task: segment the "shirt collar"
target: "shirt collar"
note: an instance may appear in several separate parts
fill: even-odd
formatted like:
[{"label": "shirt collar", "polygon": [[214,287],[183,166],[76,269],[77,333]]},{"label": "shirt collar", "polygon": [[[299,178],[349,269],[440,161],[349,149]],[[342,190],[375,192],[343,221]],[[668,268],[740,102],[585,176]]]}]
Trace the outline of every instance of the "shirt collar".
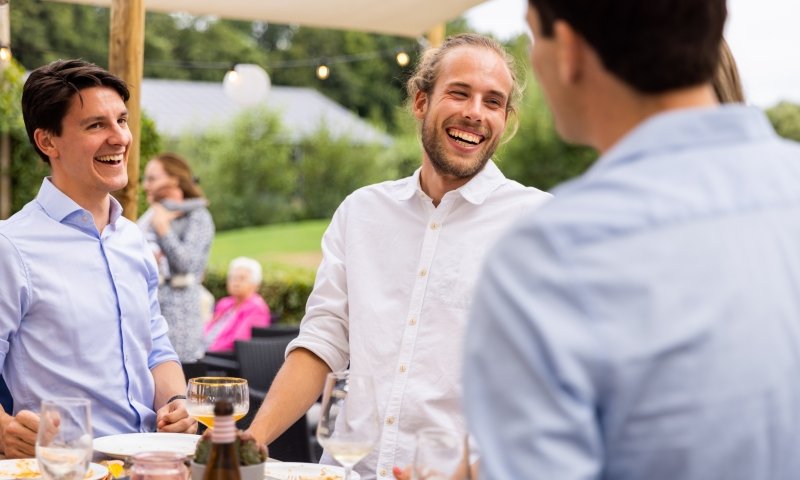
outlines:
[{"label": "shirt collar", "polygon": [[[48,216],[61,223],[68,217],[76,212],[82,212],[85,210],[68,196],[59,190],[52,182],[51,177],[45,177],[38,193],[36,199]],[[122,205],[112,196],[110,196],[110,220],[109,224],[114,225],[120,217],[122,213]]]},{"label": "shirt collar", "polygon": [[777,136],[765,114],[758,108],[741,105],[730,104],[714,107],[681,109],[662,113],[649,118],[641,123],[625,136],[592,166],[587,175],[591,175],[621,165],[662,152],[676,151],[685,148],[697,148],[706,145],[732,144],[755,140],[772,138]]},{"label": "shirt collar", "polygon": [[[489,160],[482,170],[471,179],[464,185],[456,190],[465,200],[476,205],[482,204],[491,193],[497,188],[504,184],[506,178],[493,161]],[[407,200],[419,192],[423,193],[420,184],[420,176],[421,168],[418,168],[413,175],[400,181],[400,185],[396,192],[395,197],[398,201],[402,201]]]}]

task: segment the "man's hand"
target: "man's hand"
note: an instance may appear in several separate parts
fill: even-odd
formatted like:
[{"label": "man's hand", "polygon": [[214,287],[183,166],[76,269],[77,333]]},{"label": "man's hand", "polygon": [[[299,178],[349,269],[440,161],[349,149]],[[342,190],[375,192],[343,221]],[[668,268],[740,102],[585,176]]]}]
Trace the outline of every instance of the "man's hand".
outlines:
[{"label": "man's hand", "polygon": [[22,458],[35,456],[35,445],[40,418],[37,414],[26,410],[22,410],[15,416],[3,415],[0,421],[0,442],[2,442],[3,451],[6,458]]},{"label": "man's hand", "polygon": [[160,408],[157,412],[157,420],[156,424],[158,432],[187,433],[196,433],[197,429],[197,423],[193,418],[189,417],[185,404],[185,400],[177,399]]},{"label": "man's hand", "polygon": [[393,469],[393,474],[396,480],[411,480],[412,476],[412,467],[408,466],[404,468],[402,468],[395,466]]}]

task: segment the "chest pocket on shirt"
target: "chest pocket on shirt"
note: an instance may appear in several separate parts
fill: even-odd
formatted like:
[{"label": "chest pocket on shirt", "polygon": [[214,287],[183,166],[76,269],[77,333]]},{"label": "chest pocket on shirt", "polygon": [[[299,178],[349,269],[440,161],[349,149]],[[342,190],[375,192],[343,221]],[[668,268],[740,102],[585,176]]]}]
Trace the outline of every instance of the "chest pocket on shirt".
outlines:
[{"label": "chest pocket on shirt", "polygon": [[455,245],[448,245],[444,251],[438,254],[431,267],[428,289],[431,299],[438,301],[448,306],[467,310],[471,304],[475,285],[482,267],[483,255],[476,248],[472,248],[462,243]]}]

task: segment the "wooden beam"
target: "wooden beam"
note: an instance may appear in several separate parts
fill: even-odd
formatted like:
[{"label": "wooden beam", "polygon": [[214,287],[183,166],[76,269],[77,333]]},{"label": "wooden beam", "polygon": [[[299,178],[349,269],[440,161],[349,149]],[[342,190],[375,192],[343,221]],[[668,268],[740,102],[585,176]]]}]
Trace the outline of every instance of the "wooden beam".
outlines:
[{"label": "wooden beam", "polygon": [[432,28],[428,33],[427,36],[428,41],[431,48],[436,48],[440,46],[443,42],[445,37],[446,31],[446,23],[440,23]]},{"label": "wooden beam", "polygon": [[141,114],[140,104],[143,69],[145,12],[143,0],[112,0],[110,15],[109,70],[127,82],[131,95],[127,105],[129,116],[129,125],[133,138],[128,160],[128,184],[124,189],[113,193],[122,205],[125,217],[135,220],[137,216],[137,200],[139,179]]},{"label": "wooden beam", "polygon": [[[10,216],[12,199],[11,190],[11,161],[10,136],[8,132],[4,132],[0,134],[0,219],[5,219]],[[0,46],[10,49],[10,6],[8,0],[0,0]],[[0,82],[4,81],[3,74],[8,62],[10,63],[10,58],[6,59],[0,58]]]}]

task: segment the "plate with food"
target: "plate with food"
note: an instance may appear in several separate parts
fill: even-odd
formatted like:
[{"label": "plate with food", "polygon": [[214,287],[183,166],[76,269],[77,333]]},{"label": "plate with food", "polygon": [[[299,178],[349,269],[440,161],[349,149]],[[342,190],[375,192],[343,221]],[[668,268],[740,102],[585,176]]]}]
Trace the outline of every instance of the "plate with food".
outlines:
[{"label": "plate with food", "polygon": [[105,436],[94,439],[93,446],[95,451],[113,458],[125,459],[137,453],[148,451],[176,452],[184,455],[188,458],[193,456],[200,436],[192,434],[172,433],[131,433]]},{"label": "plate with food", "polygon": [[[343,480],[344,476],[344,468],[337,466],[325,465],[310,463],[278,462],[267,462],[265,465],[265,477],[283,480],[290,479],[309,480]],[[349,480],[360,480],[360,475],[356,472],[351,472]]]},{"label": "plate with food", "polygon": [[[42,477],[37,460],[34,458],[26,458],[22,459],[10,459],[0,460],[0,479],[7,480],[24,480],[41,479]],[[107,476],[108,472],[107,468],[96,463],[90,463],[87,472],[84,477],[84,480],[99,480]]]}]

